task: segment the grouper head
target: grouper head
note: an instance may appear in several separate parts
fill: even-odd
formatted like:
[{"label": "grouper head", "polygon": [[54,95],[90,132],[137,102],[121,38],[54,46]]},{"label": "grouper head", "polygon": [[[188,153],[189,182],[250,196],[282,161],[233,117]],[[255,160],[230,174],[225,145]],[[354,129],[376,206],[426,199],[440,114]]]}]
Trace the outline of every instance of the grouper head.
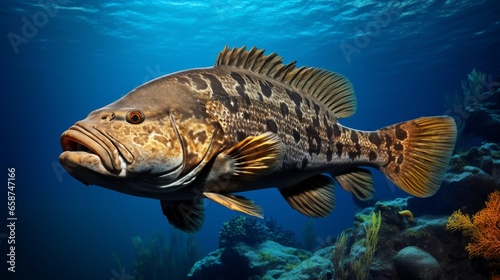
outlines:
[{"label": "grouper head", "polygon": [[218,128],[206,113],[201,101],[201,93],[178,81],[174,74],[156,79],[137,88],[113,103],[92,112],[84,119],[76,123],[61,135],[60,141],[63,151],[59,158],[62,165],[71,175],[86,185],[97,185],[125,193],[146,197],[157,198],[163,194],[179,189],[192,181],[217,149],[215,143]]}]

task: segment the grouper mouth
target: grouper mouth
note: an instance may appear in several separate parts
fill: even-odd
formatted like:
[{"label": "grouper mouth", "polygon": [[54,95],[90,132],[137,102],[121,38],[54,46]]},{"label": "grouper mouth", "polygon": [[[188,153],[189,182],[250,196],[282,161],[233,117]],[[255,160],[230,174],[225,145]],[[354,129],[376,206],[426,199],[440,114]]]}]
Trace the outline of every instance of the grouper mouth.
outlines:
[{"label": "grouper mouth", "polygon": [[78,122],[62,134],[60,140],[63,151],[59,158],[63,166],[71,168],[82,167],[93,170],[99,173],[109,173],[119,175],[123,168],[122,163],[126,162],[130,162],[133,158],[129,151],[121,144],[117,141],[99,130],[95,127],[88,128]]}]

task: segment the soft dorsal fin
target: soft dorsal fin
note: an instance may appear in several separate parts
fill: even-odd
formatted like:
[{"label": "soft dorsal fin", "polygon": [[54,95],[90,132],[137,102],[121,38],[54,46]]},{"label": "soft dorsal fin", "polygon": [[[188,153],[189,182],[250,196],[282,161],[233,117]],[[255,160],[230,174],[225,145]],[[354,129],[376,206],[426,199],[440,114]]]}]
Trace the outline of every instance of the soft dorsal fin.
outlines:
[{"label": "soft dorsal fin", "polygon": [[232,66],[252,71],[282,82],[304,93],[314,97],[325,105],[334,113],[337,118],[343,118],[351,116],[355,113],[357,104],[352,85],[347,78],[340,74],[322,69],[310,67],[303,67],[297,68],[295,61],[285,65],[282,58],[275,53],[266,56],[263,49],[258,49],[254,47],[247,52],[245,45],[244,47],[230,49],[226,46],[219,54],[215,66]]}]

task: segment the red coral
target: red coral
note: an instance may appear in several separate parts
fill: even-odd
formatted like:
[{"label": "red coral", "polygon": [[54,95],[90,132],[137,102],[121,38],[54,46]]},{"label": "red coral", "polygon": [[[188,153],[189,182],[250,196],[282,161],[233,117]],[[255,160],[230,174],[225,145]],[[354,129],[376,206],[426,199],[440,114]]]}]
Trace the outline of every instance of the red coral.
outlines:
[{"label": "red coral", "polygon": [[472,236],[472,242],[467,245],[466,249],[471,257],[480,256],[488,260],[496,262],[500,262],[500,191],[497,191],[490,194],[485,208],[476,213],[472,218],[474,227],[477,229]]}]

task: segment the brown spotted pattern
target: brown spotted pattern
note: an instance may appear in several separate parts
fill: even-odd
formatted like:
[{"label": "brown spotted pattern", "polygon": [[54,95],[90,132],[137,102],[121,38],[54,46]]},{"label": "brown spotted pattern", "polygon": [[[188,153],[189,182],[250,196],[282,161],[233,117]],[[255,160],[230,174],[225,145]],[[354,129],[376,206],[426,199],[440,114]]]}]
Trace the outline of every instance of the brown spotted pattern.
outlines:
[{"label": "brown spotted pattern", "polygon": [[[227,186],[231,192],[273,186],[283,187],[292,185],[320,172],[335,173],[356,165],[382,166],[397,171],[405,161],[405,142],[409,133],[406,128],[400,125],[373,132],[353,130],[340,125],[332,112],[312,96],[303,93],[283,83],[251,71],[230,66],[219,66],[209,69],[197,69],[179,72],[145,84],[131,92],[127,96],[91,114],[82,122],[99,123],[99,131],[112,138],[117,149],[130,160],[126,166],[127,176],[143,179],[127,181],[129,190],[119,189],[118,184],[96,181],[92,183],[143,196],[154,197],[166,187],[168,191],[176,190],[196,179],[202,168],[218,154],[232,147],[247,137],[259,135],[271,130],[278,135],[285,149],[280,168],[261,181],[238,185],[233,182]],[[141,110],[146,120],[139,124],[130,124],[124,121],[125,115],[131,108]],[[186,189],[175,198],[191,196],[190,190]]]},{"label": "brown spotted pattern", "polygon": [[207,113],[215,119],[221,127],[224,134],[224,147],[230,147],[248,136],[258,135],[268,131],[273,131],[279,135],[286,147],[285,156],[282,163],[282,171],[305,170],[318,171],[339,166],[363,164],[373,165],[386,164],[398,164],[404,160],[404,140],[408,135],[402,127],[388,129],[377,132],[366,132],[350,129],[340,125],[335,117],[327,108],[313,97],[304,94],[284,84],[247,70],[226,66],[221,66],[211,69],[196,70],[177,74],[181,79],[194,88],[205,90],[209,89],[210,98],[204,101]]},{"label": "brown spotted pattern", "polygon": [[[189,173],[200,165],[204,165],[215,153],[219,152],[222,144],[221,129],[216,120],[208,114],[203,100],[208,100],[211,96],[212,88],[209,80],[199,75],[184,71],[183,75],[171,75],[146,83],[115,102],[93,112],[85,119],[78,123],[82,126],[88,127],[90,132],[94,127],[102,134],[113,141],[114,148],[118,149],[127,161],[125,170],[119,172],[110,170],[110,174],[103,175],[112,177],[121,172],[122,176],[139,179],[126,181],[136,189],[140,189],[139,194],[145,196],[151,191],[151,185],[157,187],[191,180]],[[137,124],[132,124],[126,121],[126,114],[131,110],[138,110],[145,116],[144,121]],[[91,183],[102,185],[111,185],[115,187],[114,183],[96,181]],[[114,161],[118,160],[118,156],[114,156]]]},{"label": "brown spotted pattern", "polygon": [[[91,113],[62,134],[60,162],[70,174],[85,184],[94,184],[128,194],[160,199],[163,212],[174,226],[182,230],[192,232],[200,229],[204,218],[202,197],[206,197],[232,209],[262,218],[262,209],[252,201],[230,194],[238,192],[277,187],[291,206],[303,214],[313,217],[325,216],[333,210],[334,203],[333,180],[361,199],[369,199],[373,194],[373,181],[369,171],[357,166],[372,166],[378,168],[395,184],[408,193],[420,197],[426,197],[435,193],[439,187],[454,147],[456,132],[454,121],[448,117],[430,117],[416,119],[370,132],[350,129],[338,123],[338,119],[351,116],[357,110],[353,87],[346,78],[339,74],[312,67],[296,67],[294,62],[285,65],[277,54],[263,55],[264,50],[226,47],[219,55],[213,68],[187,70],[164,76],[141,85],[116,101]],[[330,172],[334,179],[320,173]]]}]

